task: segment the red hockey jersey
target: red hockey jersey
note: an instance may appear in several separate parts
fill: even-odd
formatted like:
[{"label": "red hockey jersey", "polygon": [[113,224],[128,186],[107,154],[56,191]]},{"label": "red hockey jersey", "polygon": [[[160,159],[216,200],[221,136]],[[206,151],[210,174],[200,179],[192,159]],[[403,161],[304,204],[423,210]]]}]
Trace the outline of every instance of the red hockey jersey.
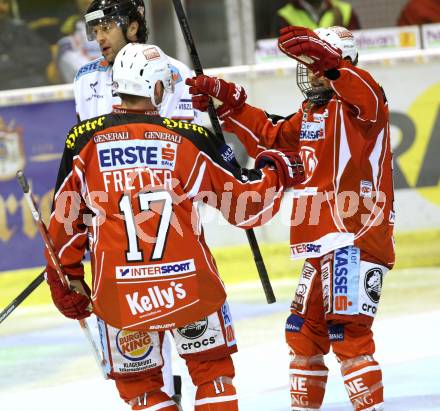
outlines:
[{"label": "red hockey jersey", "polygon": [[339,66],[340,77],[330,83],[335,93],[333,98],[326,104],[318,107],[304,102],[298,112],[287,118],[272,118],[261,110],[247,105],[225,121],[223,127],[238,136],[251,156],[255,157],[258,152],[266,148],[293,147],[300,150],[307,176],[306,182],[296,188],[291,221],[291,254],[293,258],[318,257],[338,248],[353,244],[391,268],[394,262],[393,226],[394,222],[392,168],[388,108],[384,92],[369,73],[343,61]]},{"label": "red hockey jersey", "polygon": [[219,154],[216,137],[203,127],[156,116],[147,117],[143,114],[118,114],[114,113],[85,121],[77,125],[69,132],[55,190],[54,212],[50,222],[49,231],[65,271],[69,276],[83,276],[82,261],[88,239],[91,256],[93,278],[92,297],[94,312],[106,322],[119,329],[154,330],[179,327],[204,317],[220,308],[226,296],[223,284],[218,275],[216,264],[205,242],[196,203],[202,201],[221,210],[225,218],[233,224],[245,228],[259,225],[279,207],[282,190],[276,171],[270,169],[248,170],[234,167],[223,158],[231,153]]}]

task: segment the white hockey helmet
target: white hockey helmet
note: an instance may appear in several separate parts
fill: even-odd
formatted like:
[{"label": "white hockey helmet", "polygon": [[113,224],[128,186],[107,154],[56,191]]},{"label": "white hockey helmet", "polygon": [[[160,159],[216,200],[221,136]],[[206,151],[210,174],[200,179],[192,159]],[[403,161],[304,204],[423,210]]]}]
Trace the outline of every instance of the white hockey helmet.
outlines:
[{"label": "white hockey helmet", "polygon": [[326,41],[333,46],[340,49],[342,52],[342,58],[350,57],[351,61],[355,66],[357,64],[358,52],[353,34],[347,29],[343,27],[337,26],[333,26],[328,28],[319,28],[314,31],[321,39]]},{"label": "white hockey helmet", "polygon": [[[113,66],[113,83],[112,88],[115,93],[119,93],[150,98],[154,106],[159,107],[161,104],[156,102],[154,92],[157,82],[162,82],[166,93],[174,93],[174,81],[170,63],[168,58],[160,48],[154,45],[135,43],[129,43],[120,50],[115,59]],[[164,95],[162,101],[166,100]]]}]

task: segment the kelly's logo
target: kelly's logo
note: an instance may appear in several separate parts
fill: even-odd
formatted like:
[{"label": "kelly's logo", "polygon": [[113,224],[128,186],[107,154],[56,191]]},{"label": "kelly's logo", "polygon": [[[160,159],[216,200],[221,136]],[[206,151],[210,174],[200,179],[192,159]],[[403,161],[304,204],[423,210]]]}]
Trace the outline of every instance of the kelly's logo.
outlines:
[{"label": "kelly's logo", "polygon": [[138,315],[163,308],[169,309],[175,306],[176,299],[183,300],[187,295],[182,283],[178,283],[171,281],[168,288],[162,288],[157,286],[146,288],[142,295],[137,291],[131,294],[125,296],[132,315]]}]

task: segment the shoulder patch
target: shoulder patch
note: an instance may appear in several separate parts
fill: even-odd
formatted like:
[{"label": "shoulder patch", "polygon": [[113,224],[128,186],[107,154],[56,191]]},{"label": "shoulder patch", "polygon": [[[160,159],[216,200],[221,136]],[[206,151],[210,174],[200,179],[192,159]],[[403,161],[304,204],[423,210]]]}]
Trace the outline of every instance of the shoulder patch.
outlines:
[{"label": "shoulder patch", "polygon": [[75,78],[75,82],[77,80],[84,75],[90,73],[98,71],[102,71],[104,72],[110,69],[111,66],[101,57],[101,58],[95,60],[81,67],[78,71]]},{"label": "shoulder patch", "polygon": [[171,119],[167,118],[163,118],[163,125],[167,128],[171,130],[175,129],[192,131],[197,133],[206,137],[208,137],[208,131],[203,127],[196,124],[186,122],[182,121],[178,121]]},{"label": "shoulder patch", "polygon": [[72,150],[75,148],[78,137],[79,139],[83,135],[87,135],[88,133],[92,133],[100,127],[104,126],[105,115],[94,119],[87,120],[77,124],[70,131],[67,137],[66,142],[66,148]]},{"label": "shoulder patch", "polygon": [[182,82],[183,80],[182,76],[178,68],[173,65],[169,65],[171,66],[172,79],[173,78],[175,84]]}]

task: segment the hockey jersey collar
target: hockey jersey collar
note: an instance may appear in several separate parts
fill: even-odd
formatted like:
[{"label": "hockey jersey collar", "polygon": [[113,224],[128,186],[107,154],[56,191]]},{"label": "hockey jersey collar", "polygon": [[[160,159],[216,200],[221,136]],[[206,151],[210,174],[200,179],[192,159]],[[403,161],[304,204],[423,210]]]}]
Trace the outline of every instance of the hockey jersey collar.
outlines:
[{"label": "hockey jersey collar", "polygon": [[148,111],[140,110],[128,109],[124,108],[119,105],[113,105],[112,107],[112,111],[113,113],[122,114],[144,114],[150,116],[160,116],[159,111],[155,110],[146,110]]}]

